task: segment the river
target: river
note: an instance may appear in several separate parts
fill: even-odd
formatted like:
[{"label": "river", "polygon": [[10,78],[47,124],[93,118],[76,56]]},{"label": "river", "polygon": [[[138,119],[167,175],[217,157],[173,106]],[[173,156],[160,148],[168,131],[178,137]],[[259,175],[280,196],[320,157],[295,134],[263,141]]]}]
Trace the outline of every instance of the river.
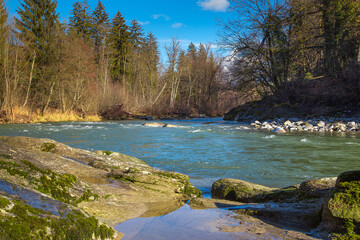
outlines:
[{"label": "river", "polygon": [[[156,168],[183,173],[191,176],[191,182],[208,196],[213,182],[221,178],[236,178],[272,187],[283,187],[300,183],[305,180],[324,177],[336,176],[345,171],[360,169],[360,134],[340,134],[296,133],[275,134],[271,132],[251,130],[247,125],[234,122],[226,122],[219,119],[171,120],[162,122],[183,126],[179,128],[164,128],[146,127],[142,125],[145,121],[76,122],[8,125],[0,125],[0,135],[50,138],[77,148],[92,150],[106,150],[119,152],[139,158]],[[159,220],[155,219],[150,220],[138,219],[124,223],[125,229],[131,229],[131,222],[134,221],[135,228],[146,221],[152,221],[153,225],[148,226],[148,232],[143,227],[142,235],[154,231],[154,226],[159,227]],[[185,205],[181,210],[167,216],[171,219],[176,218],[181,224],[182,218],[178,214],[185,216],[191,212]],[[213,214],[212,210],[205,212],[203,220],[208,218],[208,214]],[[188,237],[194,236],[195,231],[190,231]],[[217,211],[215,217],[225,213]],[[211,236],[212,232],[206,231]]]},{"label": "river", "polygon": [[246,125],[212,118],[210,119],[174,120],[162,122],[185,126],[181,128],[158,128],[141,126],[145,121],[93,122],[77,122],[7,125],[0,125],[0,135],[50,138],[64,143],[73,147],[91,150],[104,150],[115,151],[140,158],[152,166],[164,170],[175,171],[189,175],[193,184],[204,190],[208,190],[213,182],[221,178],[237,178],[272,187],[283,187],[301,182],[309,179],[339,175],[343,171],[359,169],[360,165],[358,158],[360,154],[360,134],[341,134],[295,133],[277,134],[246,129]]}]

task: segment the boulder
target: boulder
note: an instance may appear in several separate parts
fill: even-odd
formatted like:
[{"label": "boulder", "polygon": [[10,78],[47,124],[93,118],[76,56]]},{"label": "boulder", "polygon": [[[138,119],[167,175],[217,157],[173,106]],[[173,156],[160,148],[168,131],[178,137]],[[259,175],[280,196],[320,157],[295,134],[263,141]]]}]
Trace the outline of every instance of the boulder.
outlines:
[{"label": "boulder", "polygon": [[286,133],[286,130],[284,128],[280,127],[275,127],[273,131],[273,132],[278,133]]},{"label": "boulder", "polygon": [[293,125],[291,121],[289,120],[288,120],[284,122],[284,126],[292,126]]},{"label": "boulder", "polygon": [[321,121],[317,123],[317,126],[321,128],[324,128],[326,124],[325,123],[324,121]]},{"label": "boulder", "polygon": [[166,124],[159,122],[146,122],[148,123],[144,123],[143,126],[152,127],[164,127]]},{"label": "boulder", "polygon": [[224,199],[233,201],[246,202],[257,202],[261,198],[263,194],[264,194],[277,189],[267,187],[260,185],[248,182],[241,180],[224,178],[217,181],[212,185],[211,196],[216,199]]},{"label": "boulder", "polygon": [[299,191],[299,197],[302,198],[315,198],[324,197],[328,194],[329,190],[335,187],[336,182],[337,178],[333,177],[334,178],[323,178],[305,181],[300,184]]},{"label": "boulder", "polygon": [[336,186],[334,191],[330,192],[324,201],[323,206],[323,210],[321,228],[331,232],[339,232],[347,236],[351,236],[351,239],[360,239],[360,235],[355,234],[360,232],[360,171],[351,171],[349,172],[345,172],[339,175],[336,182]]}]

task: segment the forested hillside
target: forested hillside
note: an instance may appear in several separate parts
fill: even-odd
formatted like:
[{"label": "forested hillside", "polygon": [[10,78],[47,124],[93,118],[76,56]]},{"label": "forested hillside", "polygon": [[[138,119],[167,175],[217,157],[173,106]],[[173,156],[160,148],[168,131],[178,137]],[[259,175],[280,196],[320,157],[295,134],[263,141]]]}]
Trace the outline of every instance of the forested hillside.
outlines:
[{"label": "forested hillside", "polygon": [[[167,59],[160,61],[160,47],[155,34],[151,32],[145,33],[137,20],[127,21],[119,11],[111,19],[100,0],[93,10],[86,1],[75,1],[67,23],[60,23],[56,0],[21,0],[15,18],[9,18],[3,0],[0,0],[0,97],[1,117],[7,121],[16,121],[22,118],[30,120],[31,116],[41,116],[49,113],[76,114],[82,116],[108,114],[110,109],[116,115],[125,112],[132,112],[158,115],[171,114],[186,115],[203,113],[210,115],[221,114],[231,106],[234,102],[225,97],[227,89],[221,80],[220,61],[212,52],[210,43],[196,46],[192,43],[185,50],[180,48],[180,41],[174,39],[165,46]],[[110,116],[114,118],[123,116]]]}]

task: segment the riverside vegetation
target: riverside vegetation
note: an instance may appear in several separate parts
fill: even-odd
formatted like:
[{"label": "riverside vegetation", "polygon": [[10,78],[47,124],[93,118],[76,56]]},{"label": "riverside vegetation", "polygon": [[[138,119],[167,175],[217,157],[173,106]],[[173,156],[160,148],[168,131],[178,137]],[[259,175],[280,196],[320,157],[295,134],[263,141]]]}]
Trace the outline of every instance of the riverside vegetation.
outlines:
[{"label": "riverside vegetation", "polygon": [[228,88],[227,83],[221,80],[221,60],[212,51],[211,44],[198,44],[190,43],[187,49],[182,49],[179,40],[174,39],[165,46],[167,64],[160,63],[159,43],[152,32],[145,33],[138,21],[125,19],[119,10],[111,19],[102,2],[98,1],[95,8],[91,9],[87,1],[74,1],[68,20],[61,24],[56,1],[42,0],[20,0],[14,17],[10,17],[3,0],[0,0],[0,122],[13,122],[18,123],[50,121],[97,120],[102,118],[118,120],[141,114],[165,116],[184,116],[204,114],[211,115],[221,115],[237,100],[228,96],[236,96],[235,92]]}]

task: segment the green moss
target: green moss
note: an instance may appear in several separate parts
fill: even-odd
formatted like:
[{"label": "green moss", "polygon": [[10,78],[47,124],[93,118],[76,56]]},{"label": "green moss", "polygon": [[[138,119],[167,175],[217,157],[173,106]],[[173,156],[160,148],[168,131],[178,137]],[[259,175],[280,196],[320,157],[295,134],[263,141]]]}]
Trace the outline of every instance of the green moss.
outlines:
[{"label": "green moss", "polygon": [[112,195],[109,194],[102,197],[105,199],[107,199]]},{"label": "green moss", "polygon": [[339,183],[339,187],[334,194],[334,196],[330,199],[329,203],[329,208],[333,216],[340,218],[349,219],[353,219],[360,222],[360,181],[354,181],[352,182],[343,182]]},{"label": "green moss", "polygon": [[99,196],[98,194],[94,194],[91,190],[87,189],[82,195],[76,202],[76,204],[84,201],[89,201],[91,197],[95,198],[93,199],[96,200],[100,197]]},{"label": "green moss", "polygon": [[54,143],[46,142],[47,143],[43,143],[40,148],[41,151],[45,152],[49,152],[55,148],[55,144]]},{"label": "green moss", "polygon": [[121,175],[114,175],[110,177],[113,179],[115,179],[123,181],[127,181],[133,183],[137,182],[133,176]]},{"label": "green moss", "polygon": [[[101,226],[95,217],[88,217],[79,211],[74,211],[61,218],[57,218],[39,209],[24,204],[20,201],[14,201],[15,205],[10,212],[16,216],[14,217],[6,217],[4,216],[0,217],[0,231],[1,239],[7,240],[8,239],[52,239],[56,240],[65,239],[93,239],[93,234],[96,238],[103,239],[112,238],[114,234],[114,230],[103,224]],[[51,228],[49,232],[47,232],[47,228]]]},{"label": "green moss", "polygon": [[5,169],[9,174],[13,176],[16,175],[23,176],[21,177],[27,178],[29,175],[29,173],[25,171],[22,170],[19,164],[6,160],[1,160],[0,158],[0,169]]},{"label": "green moss", "polygon": [[107,155],[107,156],[112,154],[112,152],[110,151],[102,151],[103,155]]},{"label": "green moss", "polygon": [[171,178],[172,179],[176,179],[184,183],[189,181],[189,177],[186,176],[178,173],[172,172],[167,172],[163,171],[165,172],[157,172],[156,174],[161,177]]},{"label": "green moss", "polygon": [[1,156],[0,154],[0,157],[2,157],[6,159],[11,159],[12,158],[11,155],[6,154],[2,154]]},{"label": "green moss", "polygon": [[6,207],[10,204],[10,202],[8,199],[4,198],[1,198],[0,196],[0,208],[2,209]]},{"label": "green moss", "polygon": [[145,186],[144,187],[144,188],[149,190],[152,191],[164,193],[165,192],[155,189]]},{"label": "green moss", "polygon": [[65,203],[71,203],[77,200],[76,199],[76,198],[71,196],[68,191],[68,187],[72,187],[72,182],[69,182],[67,179],[65,180],[60,177],[54,174],[50,177],[47,175],[42,175],[40,178],[40,182],[38,186],[39,191],[50,195],[55,199]]},{"label": "green moss", "polygon": [[343,182],[339,182],[336,189],[335,189],[333,197],[329,200],[328,205],[330,211],[333,216],[337,218],[342,219],[343,223],[340,230],[341,230],[340,234],[339,239],[360,239],[360,181],[357,181],[351,178],[352,176],[341,175]]},{"label": "green moss", "polygon": [[[62,202],[71,204],[75,205],[83,201],[88,201],[92,195],[96,200],[99,196],[93,193],[89,190],[84,191],[83,195],[79,198],[74,197],[76,196],[71,196],[68,190],[73,187],[78,181],[77,177],[73,175],[65,173],[66,174],[58,174],[54,172],[49,169],[41,169],[30,162],[22,159],[23,166],[11,161],[5,160],[0,160],[0,169],[4,169],[11,175],[17,175],[21,176],[25,178],[31,183],[37,185],[37,190],[43,193],[47,194],[51,196],[55,199]],[[38,177],[40,174],[40,178]]]},{"label": "green moss", "polygon": [[202,197],[202,195],[201,191],[193,186],[192,185],[191,183],[187,182],[184,187],[183,191],[181,192],[185,195],[190,196],[195,195],[197,197]]},{"label": "green moss", "polygon": [[353,221],[354,220],[348,219],[347,218],[344,222],[343,227],[343,233],[339,238],[339,239],[344,240],[351,240],[360,239],[360,235],[356,233],[356,227]]},{"label": "green moss", "polygon": [[26,160],[22,160],[22,163],[26,165],[31,171],[39,172],[43,173],[43,170],[42,170],[36,166],[32,163]]}]

